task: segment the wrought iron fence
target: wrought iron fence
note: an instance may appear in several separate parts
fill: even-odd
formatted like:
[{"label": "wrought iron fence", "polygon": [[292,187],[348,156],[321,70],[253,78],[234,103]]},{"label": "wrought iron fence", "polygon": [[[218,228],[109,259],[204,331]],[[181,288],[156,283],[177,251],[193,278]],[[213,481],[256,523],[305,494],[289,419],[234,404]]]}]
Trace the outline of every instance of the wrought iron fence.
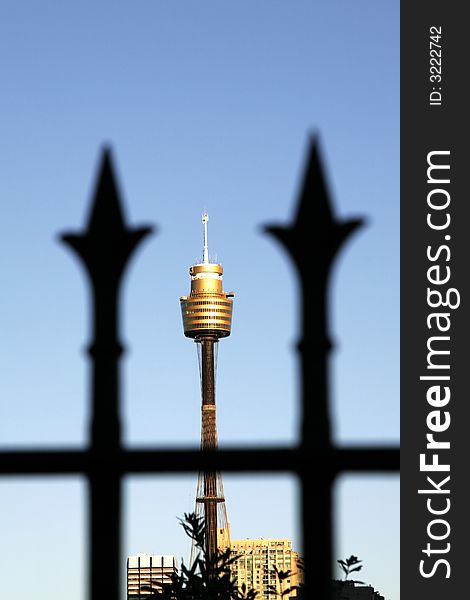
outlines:
[{"label": "wrought iron fence", "polygon": [[[123,352],[119,332],[119,296],[122,277],[129,259],[139,242],[151,231],[151,227],[131,228],[124,220],[109,151],[104,151],[99,178],[86,232],[62,235],[63,241],[81,258],[89,278],[93,301],[92,313],[93,333],[89,352],[91,364],[91,426],[89,446],[82,449],[0,451],[0,475],[63,475],[78,474],[86,477],[88,486],[89,600],[120,599],[121,531],[121,479],[128,474],[144,473],[149,474],[195,472],[202,470],[218,470],[228,472],[261,472],[290,473],[297,476],[300,486],[300,517],[305,575],[305,597],[327,599],[330,595],[333,529],[332,514],[332,485],[337,474],[357,472],[390,472],[399,470],[399,449],[395,447],[337,447],[332,443],[329,411],[328,358],[331,347],[328,332],[327,287],[332,264],[342,243],[360,224],[360,220],[338,221],[332,211],[321,165],[317,140],[312,141],[295,220],[287,226],[269,226],[264,229],[281,243],[294,263],[301,285],[301,332],[297,350],[300,363],[300,387],[301,432],[298,446],[267,449],[248,447],[228,450],[126,449],[122,446],[119,410],[120,400],[120,358]],[[315,287],[308,289],[312,257],[315,258]],[[312,219],[315,223],[315,236],[311,235]]]}]

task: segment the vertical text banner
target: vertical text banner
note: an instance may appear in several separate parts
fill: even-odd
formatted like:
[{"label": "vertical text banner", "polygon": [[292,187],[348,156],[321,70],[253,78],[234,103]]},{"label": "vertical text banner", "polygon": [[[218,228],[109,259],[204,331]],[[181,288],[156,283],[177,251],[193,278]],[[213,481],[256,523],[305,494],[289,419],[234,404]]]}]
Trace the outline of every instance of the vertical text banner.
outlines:
[{"label": "vertical text banner", "polygon": [[466,97],[469,77],[468,23],[464,15],[465,3],[422,1],[401,4],[401,390],[401,600],[424,598],[428,600],[463,598],[469,589],[470,499],[470,256],[470,103]]}]

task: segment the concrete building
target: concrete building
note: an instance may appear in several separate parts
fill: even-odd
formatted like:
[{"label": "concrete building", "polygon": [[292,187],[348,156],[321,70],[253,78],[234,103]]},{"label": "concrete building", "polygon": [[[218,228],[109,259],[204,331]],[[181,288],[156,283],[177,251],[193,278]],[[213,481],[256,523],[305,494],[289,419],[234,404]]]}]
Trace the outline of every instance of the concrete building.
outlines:
[{"label": "concrete building", "polygon": [[[274,600],[279,597],[275,595],[291,587],[296,586],[303,581],[302,572],[298,567],[299,555],[292,548],[292,542],[287,539],[262,539],[232,540],[230,548],[233,554],[238,556],[232,567],[232,574],[240,588],[244,583],[248,589],[253,589],[257,591],[259,600]],[[281,583],[276,575],[276,570],[281,571],[290,571],[290,576]],[[297,593],[294,589],[291,594],[287,594],[284,598],[288,599],[297,597]]]},{"label": "concrete building", "polygon": [[145,590],[144,587],[153,585],[157,590],[159,588],[153,584],[157,582],[164,583],[170,583],[170,578],[173,573],[177,573],[178,569],[176,558],[171,555],[156,555],[145,553],[138,553],[140,554],[128,556],[127,563],[127,600],[146,600],[154,597],[150,592]]}]

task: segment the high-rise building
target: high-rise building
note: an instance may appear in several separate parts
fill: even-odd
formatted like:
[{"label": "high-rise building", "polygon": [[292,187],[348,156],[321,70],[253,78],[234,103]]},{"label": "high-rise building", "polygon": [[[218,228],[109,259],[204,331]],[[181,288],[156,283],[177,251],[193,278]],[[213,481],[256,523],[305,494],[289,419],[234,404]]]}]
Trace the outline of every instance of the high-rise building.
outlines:
[{"label": "high-rise building", "polygon": [[[233,301],[233,292],[224,292],[222,285],[223,268],[221,264],[212,262],[209,257],[207,237],[207,229],[208,215],[204,212],[202,219],[204,236],[203,255],[202,261],[190,267],[191,287],[190,295],[180,297],[184,332],[185,336],[193,339],[197,343],[201,383],[202,406],[201,450],[215,450],[218,445],[216,422],[216,409],[215,388],[218,340],[230,335],[231,329]],[[196,514],[205,522],[205,556],[211,561],[216,557],[218,548],[229,546],[229,530],[221,474],[215,471],[206,471],[199,473],[196,497]],[[192,564],[196,555],[194,545],[190,556]]]},{"label": "high-rise building", "polygon": [[[244,584],[247,589],[253,589],[258,592],[257,599],[262,600],[276,600],[282,592],[289,588],[293,588],[303,582],[303,574],[299,566],[299,554],[292,549],[292,543],[289,539],[264,538],[260,539],[231,540],[230,545],[232,554],[238,557],[232,565],[232,574],[239,589]],[[281,582],[275,571],[291,572],[289,576]],[[297,597],[297,591],[295,589],[283,597],[288,599]]]},{"label": "high-rise building", "polygon": [[159,588],[158,583],[170,583],[171,579],[171,575],[177,573],[178,569],[176,558],[171,555],[156,555],[145,553],[138,553],[140,554],[128,556],[127,563],[127,600],[146,600],[155,597],[149,590],[144,588],[153,587],[157,592]]}]

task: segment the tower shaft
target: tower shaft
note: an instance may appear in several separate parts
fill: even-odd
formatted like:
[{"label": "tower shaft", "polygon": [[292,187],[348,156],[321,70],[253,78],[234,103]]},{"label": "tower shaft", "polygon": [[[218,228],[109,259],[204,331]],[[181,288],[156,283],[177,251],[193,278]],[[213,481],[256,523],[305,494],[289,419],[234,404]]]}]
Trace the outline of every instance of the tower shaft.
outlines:
[{"label": "tower shaft", "polygon": [[[201,365],[202,407],[201,449],[206,450],[216,449],[218,444],[217,438],[215,392],[215,364],[214,347],[218,340],[208,336],[200,339]],[[211,562],[216,556],[217,552],[217,503],[224,500],[223,497],[218,497],[217,490],[217,473],[213,471],[204,471],[203,476],[203,497],[196,500],[203,503],[204,509],[206,555]]]},{"label": "tower shaft", "polygon": [[[217,343],[217,338],[210,336],[202,336],[199,341],[201,349],[201,367],[202,405],[203,409],[209,407],[215,407],[215,365],[214,344]],[[207,437],[208,445],[202,447],[205,448],[217,447],[217,441],[211,445]],[[212,411],[209,408],[208,414]]]}]

